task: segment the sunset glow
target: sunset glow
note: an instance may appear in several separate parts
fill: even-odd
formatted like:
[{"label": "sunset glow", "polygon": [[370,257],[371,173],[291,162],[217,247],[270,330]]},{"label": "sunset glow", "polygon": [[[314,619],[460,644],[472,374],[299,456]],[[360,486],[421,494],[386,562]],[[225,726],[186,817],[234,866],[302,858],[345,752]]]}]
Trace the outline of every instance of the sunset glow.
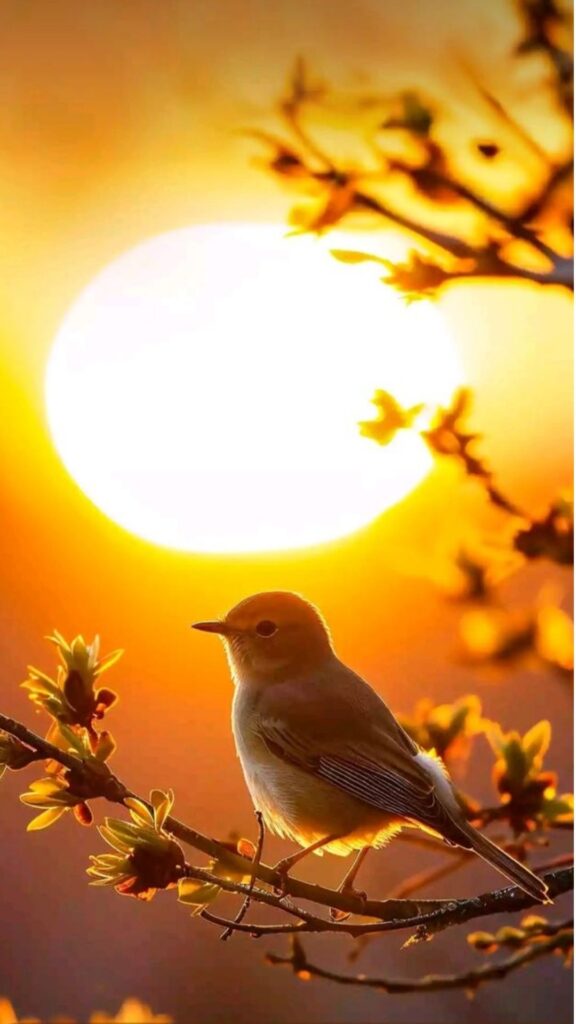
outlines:
[{"label": "sunset glow", "polygon": [[417,434],[404,433],[383,449],[359,436],[358,421],[374,415],[369,399],[377,387],[390,391],[403,403],[446,401],[462,379],[457,358],[439,315],[426,302],[407,307],[391,289],[382,286],[372,266],[349,269],[328,256],[326,241],[307,237],[286,238],[283,227],[248,224],[221,224],[185,228],[148,240],[109,264],[84,290],[66,316],[55,341],[46,373],[46,402],[51,433],[64,464],[84,492],[106,515],[133,533],[158,544],[183,550],[235,552],[291,549],[342,536],[366,524],[410,492],[428,472],[432,460]]}]

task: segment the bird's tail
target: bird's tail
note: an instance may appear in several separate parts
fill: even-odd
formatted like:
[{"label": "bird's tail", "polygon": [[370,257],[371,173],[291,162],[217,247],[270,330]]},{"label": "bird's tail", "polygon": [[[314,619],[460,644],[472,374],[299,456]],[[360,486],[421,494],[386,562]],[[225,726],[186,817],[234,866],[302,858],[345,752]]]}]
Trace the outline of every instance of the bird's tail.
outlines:
[{"label": "bird's tail", "polygon": [[525,866],[504,851],[484,835],[472,826],[467,824],[460,826],[469,841],[471,847],[475,852],[523,890],[535,899],[543,903],[548,903],[552,902],[548,894],[548,887],[545,882]]}]

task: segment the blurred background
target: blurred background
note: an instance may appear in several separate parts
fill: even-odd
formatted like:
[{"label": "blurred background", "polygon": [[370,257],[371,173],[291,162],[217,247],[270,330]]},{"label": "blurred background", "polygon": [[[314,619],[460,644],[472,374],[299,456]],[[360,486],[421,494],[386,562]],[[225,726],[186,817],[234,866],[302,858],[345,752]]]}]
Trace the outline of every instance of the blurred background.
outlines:
[{"label": "blurred background", "polygon": [[[482,492],[451,469],[436,469],[409,497],[357,534],[307,551],[246,557],[200,556],[160,549],[119,529],[92,505],[66,473],[50,440],[44,411],[43,377],[53,337],[70,304],[98,270],[123,251],[150,236],[189,224],[220,220],[285,221],[291,200],[251,159],[255,151],[238,130],[268,118],[297,53],[338,83],[392,91],[422,84],[444,98],[462,97],[461,57],[519,101],[507,69],[518,26],[508,3],[473,0],[324,2],[284,0],[102,0],[96,5],[64,0],[4,0],[0,6],[0,232],[1,483],[2,710],[40,729],[19,688],[29,662],[51,670],[54,656],[41,637],[56,627],[66,635],[100,633],[105,651],[122,646],[127,652],[109,679],[122,698],[109,723],[120,746],[113,763],[123,780],[143,794],[152,786],[175,787],[177,815],[204,832],[224,839],[231,830],[254,837],[254,819],[229,732],[231,686],[220,646],[189,630],[191,621],[216,616],[252,591],[277,588],[298,590],[324,609],[340,655],[371,681],[395,710],[409,712],[421,696],[441,703],[476,691],[488,715],[522,731],[544,717],[553,723],[550,765],[559,771],[561,791],[571,788],[571,706],[568,687],[553,674],[522,665],[504,678],[456,662],[459,612],[438,589],[443,561],[458,545],[460,522],[491,523]],[[29,812],[15,800],[23,781],[12,775],[2,783],[1,909],[5,935],[0,987],[20,1012],[47,1017],[63,1012],[84,1020],[92,1009],[112,1009],[133,993],[180,1021],[294,1022],[351,1021],[538,1021],[548,1016],[552,999],[558,1021],[569,1020],[569,976],[557,962],[542,961],[506,983],[482,988],[472,1003],[461,992],[396,998],[295,980],[288,972],[264,966],[265,940],[219,943],[217,934],[163,893],[149,906],[86,886],[86,857],[101,845],[95,834],[67,819],[46,832],[25,836]],[[566,292],[512,283],[453,287],[440,300],[475,397],[475,421],[485,435],[484,450],[506,492],[538,515],[571,477],[571,306]],[[402,975],[461,969],[472,961],[462,934],[445,933],[415,950],[402,950],[398,936],[371,944],[358,964],[363,972]],[[362,882],[375,897],[431,857],[402,845],[369,857]],[[471,895],[495,884],[494,875],[479,864],[430,889],[429,896]],[[489,752],[479,740],[465,788],[482,802],[490,803]],[[540,592],[544,572],[533,566],[511,582],[511,599],[528,606]],[[341,860],[307,862],[301,874],[334,885],[342,872]],[[327,937],[316,941],[317,958],[346,967],[346,951]],[[546,571],[562,599],[569,584],[563,573]],[[268,861],[286,848],[270,840]]]}]

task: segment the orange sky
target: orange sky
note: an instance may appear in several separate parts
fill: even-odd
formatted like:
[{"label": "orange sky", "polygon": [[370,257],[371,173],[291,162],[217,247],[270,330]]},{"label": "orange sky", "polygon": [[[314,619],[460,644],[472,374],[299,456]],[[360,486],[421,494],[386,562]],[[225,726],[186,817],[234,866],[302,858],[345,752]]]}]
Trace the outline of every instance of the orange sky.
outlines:
[{"label": "orange sky", "polygon": [[[99,269],[120,252],[147,237],[183,225],[217,219],[284,220],[292,199],[250,163],[251,150],[235,131],[265,116],[297,52],[328,77],[343,83],[370,80],[388,91],[421,80],[452,96],[459,78],[450,61],[459,52],[497,78],[510,46],[512,22],[501,3],[405,0],[332,1],[110,0],[80,4],[75,0],[4,0],[0,6],[0,397],[4,427],[0,437],[2,528],[0,536],[3,710],[33,719],[16,684],[30,661],[49,668],[51,653],[41,637],[55,625],[66,634],[101,632],[104,648],[126,647],[126,657],[110,678],[124,698],[109,724],[120,742],[116,768],[135,787],[176,785],[178,812],[202,830],[222,835],[230,825],[249,832],[253,821],[228,732],[230,689],[223,655],[216,641],[189,632],[189,622],[221,612],[249,592],[276,587],[299,590],[323,607],[343,657],[369,676],[394,707],[408,709],[420,695],[448,699],[478,689],[490,713],[524,729],[544,715],[553,718],[557,759],[568,763],[567,702],[555,683],[520,671],[502,688],[452,664],[457,614],[446,610],[428,576],[465,512],[482,516],[482,499],[470,486],[459,488],[456,473],[436,472],[408,499],[356,535],[309,551],[273,556],[221,558],[164,551],[123,532],[92,506],[66,474],[47,434],[42,392],[45,362],[57,327],[74,297]],[[159,1010],[188,1005],[200,1020],[217,1020],[223,970],[239,1024],[268,1019],[259,987],[268,984],[279,1000],[278,1021],[311,1020],[380,1020],[378,998],[343,997],[320,987],[297,987],[286,974],[272,976],[260,966],[262,949],[236,940],[224,949],[165,899],[148,909],[86,888],[82,872],[87,851],[96,852],[97,839],[64,822],[67,850],[63,855],[56,834],[21,837],[27,814],[7,799],[18,790],[12,778],[1,798],[6,831],[3,912],[22,914],[21,927],[0,977],[0,987],[28,1012],[85,1012],[89,1005],[110,1006],[132,992],[153,999]],[[571,306],[566,294],[516,285],[456,289],[442,300],[470,383],[477,389],[476,423],[486,434],[486,452],[508,491],[537,511],[571,477]],[[466,1020],[481,1021],[494,996],[484,991]],[[28,954],[43,1003],[26,998]],[[445,947],[435,943],[425,962],[437,970]],[[446,1022],[458,1020],[460,1001],[445,1001]],[[399,1004],[386,1004],[390,1021],[404,1020]],[[524,594],[536,592],[539,576],[531,573]],[[392,965],[403,972],[401,953],[393,947]],[[35,928],[34,950],[27,954],[30,929]],[[420,1020],[434,1021],[422,1005]]]}]

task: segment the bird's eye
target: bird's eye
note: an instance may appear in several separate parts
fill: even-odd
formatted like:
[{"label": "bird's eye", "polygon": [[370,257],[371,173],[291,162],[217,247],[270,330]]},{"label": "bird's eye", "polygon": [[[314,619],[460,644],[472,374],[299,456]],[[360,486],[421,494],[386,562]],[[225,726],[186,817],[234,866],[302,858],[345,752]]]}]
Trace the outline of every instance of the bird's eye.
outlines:
[{"label": "bird's eye", "polygon": [[272,620],[262,620],[256,625],[255,629],[258,636],[267,638],[273,636],[277,631],[278,627]]}]

